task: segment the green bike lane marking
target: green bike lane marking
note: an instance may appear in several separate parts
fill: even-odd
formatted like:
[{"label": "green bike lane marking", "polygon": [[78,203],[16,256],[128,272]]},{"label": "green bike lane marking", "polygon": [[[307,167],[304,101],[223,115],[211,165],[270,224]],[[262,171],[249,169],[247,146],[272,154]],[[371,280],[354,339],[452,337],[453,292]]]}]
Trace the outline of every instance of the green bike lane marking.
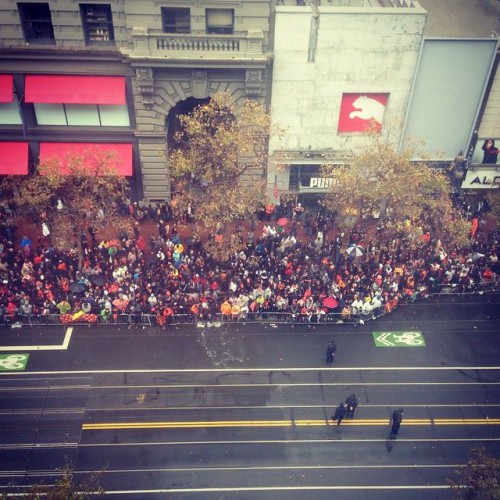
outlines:
[{"label": "green bike lane marking", "polygon": [[10,371],[25,370],[26,366],[29,356],[29,354],[0,354],[0,371]]},{"label": "green bike lane marking", "polygon": [[422,332],[418,331],[386,331],[384,332],[372,332],[375,346],[379,347],[424,347],[426,344]]}]

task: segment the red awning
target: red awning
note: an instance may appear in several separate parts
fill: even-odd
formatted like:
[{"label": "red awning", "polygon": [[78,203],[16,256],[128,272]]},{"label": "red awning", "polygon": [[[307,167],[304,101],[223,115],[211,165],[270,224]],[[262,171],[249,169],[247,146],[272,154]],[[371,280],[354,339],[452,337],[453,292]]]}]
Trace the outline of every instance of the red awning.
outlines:
[{"label": "red awning", "polygon": [[115,170],[117,175],[128,176],[132,176],[132,166],[133,148],[132,144],[127,144],[109,143],[105,144],[99,143],[40,143],[40,161],[55,157],[61,160],[60,169],[60,174],[68,174],[69,172],[66,168],[66,163],[68,156],[75,155],[84,156],[86,165],[92,169],[98,161],[102,159],[101,153],[111,151],[115,153],[115,155],[110,162],[109,166]]},{"label": "red awning", "polygon": [[103,76],[80,76],[58,75],[27,75],[25,82],[25,101],[29,103],[45,103],[84,104],[122,105],[126,103],[125,94],[125,77]]},{"label": "red awning", "polygon": [[4,74],[0,74],[0,103],[5,103],[13,101],[13,75]]},{"label": "red awning", "polygon": [[28,142],[0,142],[0,175],[27,175],[28,171]]}]

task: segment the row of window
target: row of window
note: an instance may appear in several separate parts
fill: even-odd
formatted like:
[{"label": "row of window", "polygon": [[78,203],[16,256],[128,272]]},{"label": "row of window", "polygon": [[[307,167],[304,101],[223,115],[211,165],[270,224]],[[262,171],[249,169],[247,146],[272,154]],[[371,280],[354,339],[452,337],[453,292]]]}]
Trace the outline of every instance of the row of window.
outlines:
[{"label": "row of window", "polygon": [[[172,8],[162,7],[161,11],[162,15],[163,32],[168,33],[190,34],[191,30],[191,14],[189,8]],[[234,34],[234,9],[211,9],[207,8],[205,12],[206,24],[206,30],[207,34]]]},{"label": "row of window", "polygon": [[[42,126],[48,125],[57,126],[101,126],[130,127],[129,113],[127,105],[111,105],[57,104],[35,103],[33,105],[36,124]],[[17,97],[15,94],[13,101],[8,103],[0,103],[0,125],[22,125],[22,120]]]},{"label": "row of window", "polygon": [[[55,39],[49,3],[19,3],[18,7],[25,40],[29,43],[53,43]],[[115,41],[114,33],[111,6],[108,4],[80,4],[81,21],[86,43],[91,44],[106,44]],[[191,32],[191,16],[189,8],[179,8],[161,7],[163,32],[171,33],[187,34]],[[206,8],[206,34],[234,34],[234,9],[210,9]]]}]

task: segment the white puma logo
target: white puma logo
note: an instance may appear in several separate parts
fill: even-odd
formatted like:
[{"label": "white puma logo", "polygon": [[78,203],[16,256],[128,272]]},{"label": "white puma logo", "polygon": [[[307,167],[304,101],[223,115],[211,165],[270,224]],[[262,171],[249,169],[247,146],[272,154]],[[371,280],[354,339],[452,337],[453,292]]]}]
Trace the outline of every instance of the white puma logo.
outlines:
[{"label": "white puma logo", "polygon": [[360,95],[353,103],[353,107],[357,109],[351,112],[348,116],[352,119],[357,118],[364,120],[368,120],[373,119],[379,123],[382,124],[385,109],[385,105],[376,100],[365,95]]}]

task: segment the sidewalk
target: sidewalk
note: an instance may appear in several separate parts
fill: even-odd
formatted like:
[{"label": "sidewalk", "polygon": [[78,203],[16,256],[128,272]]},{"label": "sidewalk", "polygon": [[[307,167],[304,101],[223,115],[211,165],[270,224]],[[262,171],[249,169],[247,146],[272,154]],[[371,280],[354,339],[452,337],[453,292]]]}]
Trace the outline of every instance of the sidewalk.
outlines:
[{"label": "sidewalk", "polygon": [[[41,224],[37,224],[32,221],[22,218],[19,223],[15,232],[15,241],[17,249],[24,235],[30,238],[34,245],[42,235],[42,231]],[[146,243],[145,253],[147,257],[151,254],[150,238],[155,238],[159,235],[157,222],[148,218],[140,224],[140,234],[144,239]],[[189,237],[192,236],[192,227],[189,223],[176,224],[174,220],[169,223],[171,230],[174,226],[183,242]],[[97,231],[97,241],[110,240],[116,238],[118,234],[116,229],[112,224]],[[257,221],[253,232],[255,241],[262,235],[264,225],[270,225],[276,227],[276,219],[269,221]],[[310,239],[307,235],[302,222],[297,226],[296,235],[298,241],[306,242]],[[336,231],[332,229],[325,237],[325,241],[329,241],[336,236]],[[244,222],[244,236],[246,240],[249,229],[249,222]],[[208,231],[203,231],[200,236],[203,243],[208,237]],[[283,231],[286,235],[290,233],[290,227],[286,226]],[[367,230],[369,234],[373,231]],[[317,236],[314,234],[312,240]]]},{"label": "sidewalk", "polygon": [[[28,236],[35,244],[42,235],[42,226],[24,218],[17,227],[15,234],[15,240],[16,248],[19,248],[19,244],[24,236]],[[151,255],[150,239],[158,236],[158,227],[155,221],[149,219],[141,223],[140,228],[140,232],[146,243],[146,256]],[[480,221],[478,233],[484,233],[488,236],[497,229],[497,223],[491,215],[488,215]],[[172,221],[169,226],[175,227],[182,241],[185,241],[188,237],[192,236],[192,227],[188,224],[176,224]],[[110,225],[98,231],[98,240],[109,240],[118,237],[116,227]],[[377,221],[363,221],[362,226],[365,233],[365,240],[368,241],[376,235],[376,225]],[[254,236],[254,240],[261,236],[265,225],[276,226],[276,219],[269,221],[257,222],[255,225]],[[310,240],[305,231],[302,220],[297,230],[297,240],[305,242]],[[325,241],[331,241],[337,234],[336,228],[328,232],[325,236]],[[244,234],[245,239],[249,229],[249,223],[246,221]],[[201,240],[205,242],[208,235],[207,230],[201,236]],[[284,233],[289,234],[291,229],[287,225],[284,229]],[[311,241],[314,240],[314,234]]]}]

